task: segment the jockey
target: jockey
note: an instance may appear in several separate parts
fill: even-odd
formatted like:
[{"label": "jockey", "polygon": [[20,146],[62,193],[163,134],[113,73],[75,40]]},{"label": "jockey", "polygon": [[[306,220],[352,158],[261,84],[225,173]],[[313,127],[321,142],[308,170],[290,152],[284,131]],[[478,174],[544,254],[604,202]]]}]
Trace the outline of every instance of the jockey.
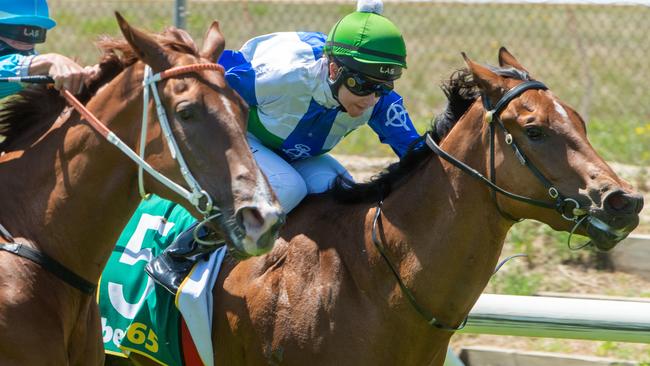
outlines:
[{"label": "jockey", "polygon": [[[380,0],[362,1],[358,4],[357,11],[345,16],[335,24],[328,35],[314,32],[288,32],[268,34],[251,39],[238,51],[225,51],[218,62],[225,67],[227,81],[246,101],[250,107],[248,123],[248,141],[257,162],[272,186],[285,212],[292,211],[306,195],[327,191],[339,174],[353,180],[344,167],[327,153],[349,133],[367,123],[377,134],[381,142],[389,144],[398,156],[403,156],[414,142],[420,137],[404,107],[402,97],[394,91],[394,84],[406,66],[406,48],[401,32],[391,21],[381,15],[383,4]],[[199,246],[193,243],[191,235],[184,235],[147,266],[147,272],[159,283],[173,292],[182,279],[174,273],[192,268],[185,258],[196,255]]]},{"label": "jockey", "polygon": [[226,68],[226,80],[246,100],[250,107],[248,125],[250,144],[258,164],[267,177],[285,211],[290,212],[307,194],[326,192],[338,174],[351,178],[344,167],[327,153],[349,133],[367,123],[377,134],[381,142],[389,144],[400,158],[419,136],[404,107],[402,97],[393,90],[394,84],[406,66],[406,48],[401,32],[391,21],[381,15],[382,2],[376,1],[360,1],[357,11],[346,16],[334,25],[328,35],[312,32],[289,32],[269,34],[251,39],[238,52],[225,51],[219,62]]},{"label": "jockey", "polygon": [[[18,77],[32,75],[48,75],[54,79],[54,85],[57,90],[64,88],[74,93],[79,93],[85,81],[96,73],[96,67],[82,67],[67,57],[54,53],[39,55],[34,49],[35,44],[45,42],[47,30],[52,29],[57,23],[49,17],[49,10],[46,0],[0,1],[0,77]],[[18,93],[23,87],[21,83],[12,82],[8,83],[0,83],[0,99]]]}]

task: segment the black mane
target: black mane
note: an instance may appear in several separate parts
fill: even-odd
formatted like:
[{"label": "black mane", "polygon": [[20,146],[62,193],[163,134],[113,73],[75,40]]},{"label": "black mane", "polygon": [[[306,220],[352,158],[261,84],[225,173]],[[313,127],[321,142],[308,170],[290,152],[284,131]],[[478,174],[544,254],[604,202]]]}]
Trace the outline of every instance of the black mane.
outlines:
[{"label": "black mane", "polygon": [[[32,85],[20,91],[17,95],[6,98],[0,109],[0,134],[5,140],[0,139],[0,151],[8,151],[16,148],[19,140],[21,146],[26,146],[46,132],[68,104],[58,91],[42,85]],[[85,105],[98,89],[110,81],[126,68],[137,62],[137,58],[131,46],[124,40],[105,37],[96,43],[104,55],[99,63],[100,71],[96,76],[77,98]],[[158,42],[174,51],[191,54],[198,57],[198,50],[189,35],[184,31],[171,27],[160,34],[152,35]],[[18,137],[27,137],[22,139]]]},{"label": "black mane", "polygon": [[[448,100],[446,108],[440,115],[436,116],[429,130],[413,144],[411,148],[399,161],[388,166],[384,171],[373,177],[367,183],[352,183],[340,175],[328,193],[337,201],[345,203],[372,203],[384,199],[419,166],[433,153],[423,142],[425,136],[429,133],[436,142],[441,142],[462,116],[478,98],[480,94],[477,84],[473,80],[469,69],[461,69],[453,72],[448,81],[444,82],[441,87]],[[525,80],[530,80],[526,72],[512,68],[502,68],[487,66],[494,72],[504,77]]]}]

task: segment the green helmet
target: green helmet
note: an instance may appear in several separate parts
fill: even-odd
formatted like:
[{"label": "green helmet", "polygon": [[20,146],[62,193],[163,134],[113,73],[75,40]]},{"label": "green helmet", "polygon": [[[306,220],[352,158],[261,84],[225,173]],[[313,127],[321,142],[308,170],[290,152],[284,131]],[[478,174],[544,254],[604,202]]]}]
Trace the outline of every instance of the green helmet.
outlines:
[{"label": "green helmet", "polygon": [[325,53],[339,63],[353,70],[376,79],[385,80],[395,80],[401,76],[402,68],[406,68],[406,48],[401,32],[391,21],[381,15],[371,12],[356,11],[346,16],[337,22],[329,33],[324,49]]}]

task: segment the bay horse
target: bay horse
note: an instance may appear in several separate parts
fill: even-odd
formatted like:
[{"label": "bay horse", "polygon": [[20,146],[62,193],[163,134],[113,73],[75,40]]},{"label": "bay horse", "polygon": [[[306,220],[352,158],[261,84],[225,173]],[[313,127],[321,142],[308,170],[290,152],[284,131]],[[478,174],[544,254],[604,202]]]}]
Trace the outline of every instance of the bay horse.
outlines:
[{"label": "bay horse", "polygon": [[[30,88],[22,92],[22,96],[5,105],[0,119],[6,139],[2,142],[0,162],[0,223],[5,229],[0,240],[5,249],[0,252],[0,362],[3,366],[50,365],[103,365],[104,357],[98,309],[93,293],[103,268],[121,231],[141,200],[138,187],[138,166],[112,145],[78,113],[64,108],[65,102],[57,92],[43,88]],[[108,136],[112,143],[119,139],[132,149],[145,145],[142,166],[158,178],[146,175],[142,184],[147,191],[181,203],[198,219],[209,221],[240,257],[270,251],[284,217],[279,204],[253,158],[246,140],[247,107],[242,98],[226,84],[223,69],[214,66],[226,42],[215,21],[209,29],[200,52],[186,32],[171,28],[161,34],[151,35],[132,27],[116,12],[117,21],[126,40],[107,39],[99,43],[104,52],[99,75],[82,98],[87,108],[112,131]],[[149,104],[144,98],[150,88],[156,100]],[[152,75],[142,85],[149,68]],[[29,259],[15,255],[14,251],[25,254]],[[138,124],[143,119],[142,135]]]},{"label": "bay horse", "polygon": [[[531,79],[530,74],[504,47],[499,50],[499,67],[486,67],[464,56],[468,69],[455,75],[445,87],[449,102],[445,113],[438,118],[434,128],[425,134],[426,144],[416,148],[368,183],[354,184],[341,180],[330,192],[310,197],[292,212],[271,253],[239,262],[225,261],[215,289],[213,336],[214,365],[356,365],[443,365],[450,337],[463,323],[495,269],[507,232],[518,219],[535,219],[548,224],[556,230],[571,231],[588,236],[596,249],[609,250],[637,226],[643,199],[605,163],[589,143],[583,118],[540,83]],[[151,362],[131,354],[141,365]]]}]

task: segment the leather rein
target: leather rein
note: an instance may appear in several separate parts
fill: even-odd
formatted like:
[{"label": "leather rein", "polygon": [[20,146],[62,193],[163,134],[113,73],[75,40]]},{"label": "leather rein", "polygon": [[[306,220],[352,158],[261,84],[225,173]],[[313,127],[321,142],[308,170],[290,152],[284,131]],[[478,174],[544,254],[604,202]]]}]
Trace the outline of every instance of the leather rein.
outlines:
[{"label": "leather rein", "polygon": [[[512,100],[529,90],[547,90],[546,85],[538,81],[525,81],[506,92],[493,108],[492,108],[486,95],[481,95],[485,111],[485,121],[489,123],[490,133],[490,178],[487,178],[476,170],[442,150],[429,133],[426,134],[425,140],[428,147],[436,154],[464,172],[488,185],[491,189],[493,198],[498,210],[504,217],[516,221],[521,221],[502,211],[496,200],[496,193],[536,206],[556,210],[565,219],[576,223],[571,233],[588,217],[587,211],[581,208],[579,203],[574,199],[565,197],[535,166],[526,156],[519,147],[498,116]],[[542,201],[510,192],[496,185],[495,152],[495,124],[504,132],[506,143],[511,146],[520,163],[528,168],[539,181],[547,188],[547,193],[555,202]],[[391,271],[402,292],[417,313],[430,325],[438,329],[452,332],[464,328],[467,322],[467,315],[459,326],[447,325],[439,321],[430,311],[419,304],[413,293],[404,283],[396,267],[388,256],[380,238],[377,234],[381,221],[382,200],[380,200],[376,208],[372,226],[372,241]],[[570,205],[574,207],[570,209]]]},{"label": "leather rein", "polygon": [[[143,182],[143,170],[161,183],[190,202],[204,217],[203,223],[213,220],[219,221],[222,226],[228,228],[227,232],[233,242],[241,239],[244,235],[239,228],[227,220],[220,209],[214,205],[212,198],[199,184],[191,173],[174,138],[166,113],[157,89],[157,82],[168,78],[201,70],[223,71],[223,67],[217,64],[206,63],[174,67],[154,75],[149,66],[145,66],[145,76],[143,82],[143,112],[140,149],[140,154],[136,153],[128,146],[94,115],[71,93],[67,90],[63,89],[61,93],[71,106],[100,134],[109,142],[115,146],[138,165],[139,192],[143,198],[147,197]],[[144,158],[150,89],[153,95],[159,122],[170,149],[172,157],[178,162],[182,175],[190,188],[191,192],[155,170]],[[17,243],[9,231],[0,224],[0,235],[8,242],[0,243],[0,251],[5,251],[29,260],[39,265],[69,285],[88,295],[93,295],[97,285],[81,277],[48,255],[23,243]],[[0,82],[20,82],[44,84],[50,84],[55,82],[50,76],[35,76],[0,78]]]}]

